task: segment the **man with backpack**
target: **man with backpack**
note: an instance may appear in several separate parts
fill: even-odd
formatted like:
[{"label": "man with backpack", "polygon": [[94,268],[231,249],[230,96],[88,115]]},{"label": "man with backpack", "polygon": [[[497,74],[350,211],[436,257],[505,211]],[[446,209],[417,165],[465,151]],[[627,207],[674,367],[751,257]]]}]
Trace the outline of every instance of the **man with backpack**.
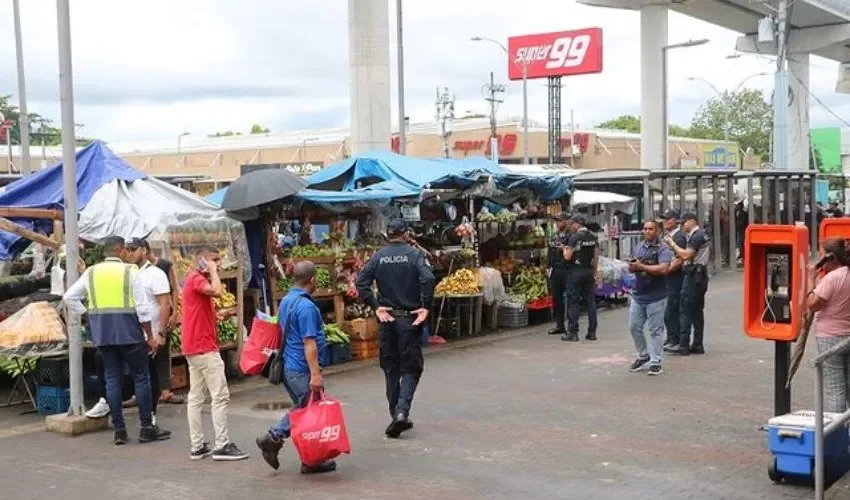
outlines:
[{"label": "man with backpack", "polygon": [[[278,311],[282,338],[281,349],[283,377],[282,382],[293,403],[293,408],[302,408],[306,406],[312,393],[319,393],[323,390],[324,384],[320,367],[327,365],[327,351],[323,323],[320,311],[311,296],[316,287],[316,265],[309,261],[300,261],[295,264],[293,272],[294,285],[287,295],[282,299]],[[271,427],[267,433],[256,440],[265,461],[276,471],[280,466],[278,454],[285,440],[290,437],[291,426],[288,412],[280,421]],[[336,461],[329,460],[313,466],[301,465],[301,474],[327,473],[336,470]]]}]

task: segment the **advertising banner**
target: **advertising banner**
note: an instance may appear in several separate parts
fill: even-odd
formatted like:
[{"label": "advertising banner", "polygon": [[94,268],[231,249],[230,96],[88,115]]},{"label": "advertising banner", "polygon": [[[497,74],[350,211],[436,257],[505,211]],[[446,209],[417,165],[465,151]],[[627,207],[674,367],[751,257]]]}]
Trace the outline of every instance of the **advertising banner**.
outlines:
[{"label": "advertising banner", "polygon": [[739,149],[737,144],[713,144],[701,144],[702,158],[701,157],[702,168],[733,169],[739,168]]},{"label": "advertising banner", "polygon": [[603,57],[602,28],[587,28],[577,30],[518,36],[508,38],[508,51],[509,55],[508,74],[510,80],[521,80],[523,76],[523,66],[527,65],[527,79],[577,75],[602,72]]}]

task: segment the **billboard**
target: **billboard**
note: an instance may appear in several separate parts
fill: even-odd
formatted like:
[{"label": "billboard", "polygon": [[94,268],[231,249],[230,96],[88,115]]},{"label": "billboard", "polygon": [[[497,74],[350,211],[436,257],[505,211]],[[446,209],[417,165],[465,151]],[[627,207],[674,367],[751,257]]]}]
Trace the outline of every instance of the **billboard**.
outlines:
[{"label": "billboard", "polygon": [[700,144],[702,155],[702,168],[710,169],[712,168],[733,169],[738,168],[739,162],[739,149],[737,144],[713,143]]},{"label": "billboard", "polygon": [[517,36],[508,38],[508,51],[509,55],[508,74],[510,80],[521,80],[523,75],[523,66],[527,64],[527,75],[528,79],[566,76],[595,73],[601,73],[603,65],[602,28],[587,28],[577,30]]}]

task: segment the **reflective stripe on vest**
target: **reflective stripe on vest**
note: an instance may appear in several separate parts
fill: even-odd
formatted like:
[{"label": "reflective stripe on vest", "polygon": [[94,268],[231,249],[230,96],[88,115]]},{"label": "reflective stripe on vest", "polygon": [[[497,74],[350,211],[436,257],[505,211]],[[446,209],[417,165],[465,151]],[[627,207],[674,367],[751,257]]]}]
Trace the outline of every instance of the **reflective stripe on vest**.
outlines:
[{"label": "reflective stripe on vest", "polygon": [[89,300],[88,315],[104,314],[135,314],[135,302],[132,290],[132,281],[134,277],[134,266],[118,262],[106,261],[93,266],[90,270],[87,282],[87,288]]}]

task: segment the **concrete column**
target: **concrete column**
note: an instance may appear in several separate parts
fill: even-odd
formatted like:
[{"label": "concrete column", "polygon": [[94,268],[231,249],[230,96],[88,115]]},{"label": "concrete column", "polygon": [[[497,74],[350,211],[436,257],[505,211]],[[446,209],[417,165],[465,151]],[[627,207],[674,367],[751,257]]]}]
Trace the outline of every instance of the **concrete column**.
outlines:
[{"label": "concrete column", "polygon": [[668,44],[668,10],[666,6],[651,5],[640,8],[641,33],[641,169],[663,169],[667,167],[663,161],[666,144],[664,88],[663,61],[663,48]]},{"label": "concrete column", "polygon": [[809,105],[810,101],[808,92],[810,76],[809,54],[792,54],[788,61],[791,98],[788,109],[788,135],[789,167],[793,170],[799,170],[808,169],[810,152],[809,125]]},{"label": "concrete column", "polygon": [[391,131],[389,25],[388,0],[348,0],[351,131],[351,154],[355,155],[374,150],[389,150],[391,146]]}]

